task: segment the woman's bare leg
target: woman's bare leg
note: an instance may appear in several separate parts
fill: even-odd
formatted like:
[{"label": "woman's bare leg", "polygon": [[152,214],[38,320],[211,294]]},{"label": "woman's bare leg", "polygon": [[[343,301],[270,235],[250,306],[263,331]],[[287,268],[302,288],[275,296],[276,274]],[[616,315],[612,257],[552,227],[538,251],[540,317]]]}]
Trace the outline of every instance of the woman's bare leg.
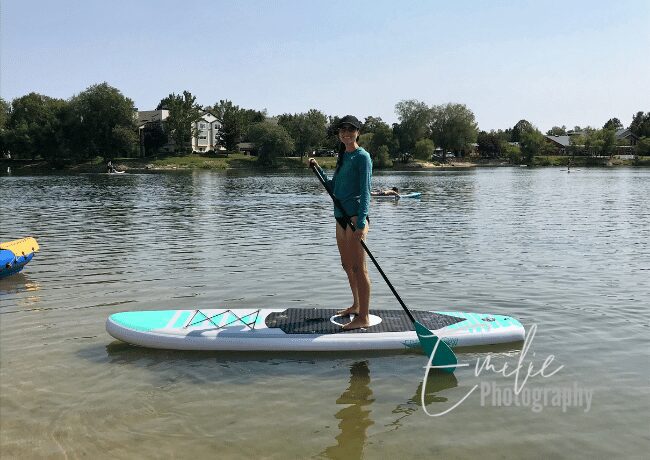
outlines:
[{"label": "woman's bare leg", "polygon": [[336,313],[342,316],[353,314],[357,314],[359,310],[359,300],[357,286],[357,278],[353,271],[353,266],[354,260],[351,256],[347,239],[347,232],[351,232],[349,226],[345,231],[337,221],[336,226],[336,238],[343,268],[346,273],[353,296],[353,305]]},{"label": "woman's bare leg", "polygon": [[[358,306],[358,311],[354,320],[344,326],[344,329],[354,329],[369,326],[369,309],[371,285],[366,262],[366,254],[359,240],[359,236],[356,233],[361,231],[354,232],[350,229],[346,229],[344,251],[346,261],[350,261],[353,281],[356,291],[355,300]],[[353,218],[354,223],[356,224],[356,218]]]}]

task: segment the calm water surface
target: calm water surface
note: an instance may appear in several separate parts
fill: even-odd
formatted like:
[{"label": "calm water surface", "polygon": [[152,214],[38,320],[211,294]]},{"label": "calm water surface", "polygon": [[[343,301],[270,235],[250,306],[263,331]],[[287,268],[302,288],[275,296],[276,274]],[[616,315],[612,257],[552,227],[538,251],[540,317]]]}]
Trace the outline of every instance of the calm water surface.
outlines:
[{"label": "calm water surface", "polygon": [[[421,406],[425,359],[418,353],[348,354],[193,353],[140,349],[113,340],[104,330],[105,319],[114,312],[137,309],[240,307],[347,307],[350,301],[346,280],[338,260],[330,200],[311,174],[254,175],[241,172],[197,172],[160,174],[15,176],[0,176],[0,241],[34,235],[42,248],[23,273],[0,281],[0,455],[5,458],[460,458],[646,458],[649,439],[650,170],[637,169],[584,169],[570,174],[551,168],[376,174],[374,185],[422,192],[422,199],[372,203],[369,245],[405,301],[413,309],[463,310],[514,315],[528,328],[537,324],[537,333],[524,360],[539,369],[547,356],[555,357],[547,372],[564,365],[553,377],[529,377],[518,406],[512,399],[514,378],[485,371],[476,377],[474,363],[490,354],[495,363],[516,365],[523,345],[461,350],[458,359],[472,365],[449,376],[431,376],[425,383],[425,406]],[[399,308],[377,272],[371,267],[374,308]],[[574,396],[569,407],[552,407],[555,390]],[[448,410],[476,386],[480,387],[453,411],[439,418],[426,415]],[[548,399],[533,407],[531,398],[546,392]],[[594,395],[587,412],[587,391]]]}]

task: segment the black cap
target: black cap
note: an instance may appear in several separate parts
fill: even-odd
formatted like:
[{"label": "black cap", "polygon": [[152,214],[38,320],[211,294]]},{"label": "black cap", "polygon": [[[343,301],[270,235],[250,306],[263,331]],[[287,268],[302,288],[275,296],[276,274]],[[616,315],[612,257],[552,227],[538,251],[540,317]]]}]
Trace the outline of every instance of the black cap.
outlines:
[{"label": "black cap", "polygon": [[346,115],[340,119],[337,128],[340,128],[343,124],[347,124],[351,125],[360,131],[362,123],[354,116],[350,115]]}]

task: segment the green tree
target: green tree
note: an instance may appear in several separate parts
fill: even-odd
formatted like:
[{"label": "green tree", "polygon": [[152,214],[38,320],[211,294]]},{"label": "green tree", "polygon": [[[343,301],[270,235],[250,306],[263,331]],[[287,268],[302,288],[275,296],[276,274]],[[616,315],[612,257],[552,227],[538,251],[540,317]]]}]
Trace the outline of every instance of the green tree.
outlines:
[{"label": "green tree", "polygon": [[524,130],[520,138],[520,148],[524,163],[530,166],[534,165],[534,157],[541,154],[546,144],[546,141],[543,135],[536,129],[535,128],[528,130]]},{"label": "green tree", "polygon": [[168,136],[164,130],[161,121],[147,122],[142,131],[144,152],[144,156],[149,156],[157,154],[160,148],[169,142]]},{"label": "green tree", "polygon": [[642,136],[644,137],[639,138],[639,139],[635,147],[635,153],[640,156],[650,156],[650,137]]},{"label": "green tree", "polygon": [[617,118],[611,118],[604,124],[603,129],[608,129],[616,131],[618,129],[622,128],[623,126],[619,119]]},{"label": "green tree", "polygon": [[397,143],[393,135],[393,132],[390,126],[379,117],[368,116],[365,120],[363,128],[363,133],[373,134],[371,140],[367,145],[366,150],[372,155],[376,156],[381,146],[386,146],[389,150],[389,154],[397,155],[398,153]]},{"label": "green tree", "polygon": [[414,153],[414,157],[421,160],[430,161],[435,149],[434,142],[430,139],[421,139],[416,142]]},{"label": "green tree", "polygon": [[375,133],[362,133],[364,134],[360,134],[357,143],[362,147],[372,155],[373,155],[373,151],[371,146],[373,142],[374,134]]},{"label": "green tree", "polygon": [[267,118],[266,113],[266,109],[262,111],[258,111],[253,109],[241,109],[242,131],[242,138],[246,141],[248,133],[250,127],[254,124],[264,122]]},{"label": "green tree", "polygon": [[548,135],[555,136],[562,136],[567,134],[567,130],[565,125],[561,126],[563,127],[554,126],[549,130],[548,130],[546,134]]},{"label": "green tree", "polygon": [[9,119],[11,112],[11,105],[7,101],[2,98],[0,98],[0,129],[3,129],[6,125]]},{"label": "green tree", "polygon": [[389,149],[387,145],[381,145],[376,151],[375,159],[372,166],[378,169],[393,167],[393,162],[390,156]]},{"label": "green tree", "polygon": [[173,93],[160,101],[157,110],[164,109],[169,110],[169,115],[165,122],[169,136],[173,141],[175,151],[181,153],[191,153],[191,146],[192,138],[195,134],[194,122],[200,118],[202,111],[201,106],[196,103],[196,97],[192,95],[189,91],[183,91],[182,95]]},{"label": "green tree", "polygon": [[[510,142],[521,142],[522,137],[524,133],[532,131],[535,129],[532,124],[528,121],[524,119],[518,121],[512,129],[511,133],[511,137]],[[523,154],[523,149],[522,152]]]},{"label": "green tree", "polygon": [[516,165],[521,164],[521,152],[520,147],[507,142],[503,144],[503,149],[502,153],[505,158],[507,158],[510,163]]},{"label": "green tree", "polygon": [[11,151],[13,156],[36,159],[38,156],[51,162],[62,156],[62,123],[66,102],[60,99],[56,99],[35,93],[30,93],[12,101],[12,109],[6,122],[6,133],[5,138],[6,148]]},{"label": "green tree", "polygon": [[611,156],[614,152],[616,147],[616,129],[604,129],[599,131],[599,136],[602,140],[601,155],[607,156]]},{"label": "green tree", "polygon": [[478,133],[478,127],[473,112],[463,104],[448,103],[444,105],[435,106],[431,108],[430,125],[430,130],[434,143],[443,149],[443,162],[445,159],[446,151],[451,150],[458,153],[464,154],[468,149],[470,144],[476,141]]},{"label": "green tree", "polygon": [[242,123],[239,106],[234,105],[231,100],[221,100],[213,106],[211,111],[220,122],[221,124],[221,128],[219,132],[220,143],[225,146],[228,151],[235,151],[237,148],[237,144],[241,141],[242,129]]},{"label": "green tree", "polygon": [[588,130],[585,141],[585,147],[588,153],[595,156],[609,156],[613,154],[616,144],[615,129],[604,129],[600,130]]},{"label": "green tree", "polygon": [[66,140],[69,145],[69,152],[72,157],[81,160],[101,156],[105,158],[111,158],[118,155],[129,155],[135,151],[135,136],[130,138],[124,134],[126,129],[135,131],[134,105],[132,100],[124,96],[120,91],[106,83],[91,86],[71,99],[64,118],[64,128]]},{"label": "green tree", "polygon": [[138,136],[132,126],[118,125],[112,128],[112,137],[113,147],[117,153],[118,152],[130,154],[134,153],[134,150],[139,141]]},{"label": "green tree", "polygon": [[279,157],[285,156],[292,152],[294,148],[294,143],[291,137],[284,127],[273,123],[265,122],[257,123],[250,126],[248,134],[249,140],[255,144],[258,154],[258,162],[263,165],[268,166],[275,166]]},{"label": "green tree", "polygon": [[431,116],[431,111],[425,103],[415,100],[403,100],[396,104],[395,109],[399,122],[399,127],[395,132],[398,136],[398,140],[400,148],[403,153],[414,150],[417,140],[429,137],[429,127]]},{"label": "green tree", "polygon": [[303,157],[305,153],[310,153],[317,148],[322,146],[325,141],[327,128],[327,117],[322,112],[312,109],[307,112],[292,115],[288,114],[281,115],[278,119],[278,124],[286,129],[293,139],[296,151]]},{"label": "green tree", "polygon": [[579,155],[585,155],[586,153],[585,144],[586,138],[584,134],[574,135],[570,136],[569,140],[570,144],[567,149],[567,153],[571,154],[572,156]]},{"label": "green tree", "polygon": [[502,146],[503,142],[499,134],[492,129],[489,133],[485,131],[479,131],[477,138],[478,148],[480,155],[484,158],[497,158],[500,154],[502,150]]},{"label": "green tree", "polygon": [[228,151],[235,151],[237,148],[237,144],[242,141],[250,126],[255,123],[263,122],[265,118],[265,113],[249,109],[244,109],[234,104],[229,100],[222,100],[214,104],[211,111],[220,122],[222,126],[219,133],[220,139],[220,143],[225,146]]},{"label": "green tree", "polygon": [[650,112],[646,113],[639,111],[633,117],[632,123],[630,124],[629,128],[632,133],[639,137],[650,137]]},{"label": "green tree", "polygon": [[0,153],[5,153],[8,149],[6,144],[8,131],[6,130],[6,126],[10,116],[11,108],[10,104],[2,98],[0,98]]}]

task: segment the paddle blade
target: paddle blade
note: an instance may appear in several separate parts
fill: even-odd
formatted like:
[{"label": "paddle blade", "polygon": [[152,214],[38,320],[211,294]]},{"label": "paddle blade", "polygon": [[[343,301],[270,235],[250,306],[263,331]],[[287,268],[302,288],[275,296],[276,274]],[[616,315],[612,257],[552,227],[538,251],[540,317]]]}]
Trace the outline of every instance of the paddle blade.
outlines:
[{"label": "paddle blade", "polygon": [[435,354],[431,361],[432,369],[436,366],[452,366],[439,368],[440,371],[447,373],[453,373],[456,367],[457,359],[450,347],[442,340],[434,334],[427,328],[417,321],[414,322],[415,329],[423,350],[427,357],[431,357],[435,349]]}]

